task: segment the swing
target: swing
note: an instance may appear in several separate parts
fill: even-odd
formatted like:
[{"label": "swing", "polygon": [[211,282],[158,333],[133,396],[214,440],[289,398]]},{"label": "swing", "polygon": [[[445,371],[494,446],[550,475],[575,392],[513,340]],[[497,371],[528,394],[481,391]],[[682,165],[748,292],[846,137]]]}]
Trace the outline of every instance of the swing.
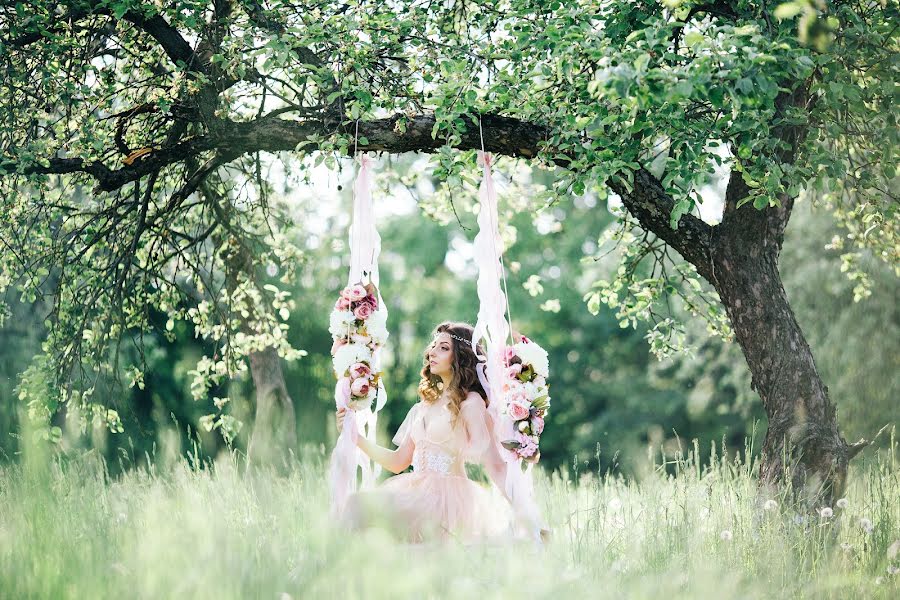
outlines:
[{"label": "swing", "polygon": [[[539,543],[542,520],[534,497],[532,472],[546,413],[550,406],[547,352],[523,335],[510,347],[509,306],[499,232],[497,198],[492,176],[492,155],[484,152],[483,134],[478,159],[484,171],[479,193],[481,208],[478,217],[479,231],[474,240],[479,308],[471,347],[478,356],[478,342],[484,338],[486,355],[479,355],[478,376],[489,399],[488,411],[495,425],[493,441],[506,464],[503,488],[516,514],[529,530],[529,535]],[[375,226],[371,197],[372,159],[364,154],[359,158],[359,170],[354,188],[353,216],[350,231],[351,261],[347,285],[341,292],[330,318],[329,330],[335,341],[333,362],[336,376],[335,400],[337,408],[348,408],[344,424],[332,454],[329,471],[333,515],[340,514],[357,485],[357,468],[362,469],[361,486],[365,489],[373,486],[382,468],[355,446],[360,434],[374,443],[378,413],[386,403],[387,397],[382,378],[380,351],[387,339],[387,311],[379,290],[378,258],[382,243]]]}]

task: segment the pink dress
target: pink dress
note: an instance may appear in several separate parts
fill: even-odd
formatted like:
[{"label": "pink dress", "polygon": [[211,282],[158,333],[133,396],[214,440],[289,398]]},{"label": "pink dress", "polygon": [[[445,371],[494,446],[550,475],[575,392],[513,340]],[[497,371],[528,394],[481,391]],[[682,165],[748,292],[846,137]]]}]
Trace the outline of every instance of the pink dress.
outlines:
[{"label": "pink dress", "polygon": [[375,488],[351,495],[347,504],[346,516],[351,527],[359,528],[378,522],[389,527],[406,541],[419,542],[434,539],[455,539],[467,542],[501,537],[511,531],[512,513],[508,503],[497,491],[470,480],[465,471],[465,462],[481,462],[490,452],[490,418],[481,398],[471,397],[462,402],[455,428],[451,422],[453,417],[446,405],[430,405],[421,401],[412,407],[392,440],[402,456],[411,452],[413,471],[393,476]]}]

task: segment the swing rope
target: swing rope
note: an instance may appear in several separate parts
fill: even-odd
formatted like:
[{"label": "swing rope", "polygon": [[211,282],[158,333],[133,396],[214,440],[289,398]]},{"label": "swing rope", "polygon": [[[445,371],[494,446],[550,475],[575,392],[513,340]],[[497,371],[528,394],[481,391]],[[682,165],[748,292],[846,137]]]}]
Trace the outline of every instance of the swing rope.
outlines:
[{"label": "swing rope", "polygon": [[[512,332],[512,322],[509,298],[506,275],[506,269],[502,250],[497,250],[495,236],[491,235],[491,242],[495,255],[499,255],[500,265],[500,273],[503,284],[503,290],[505,298],[507,320],[509,327],[509,339],[515,344],[515,339]],[[479,131],[482,157],[487,163],[489,171],[492,171],[493,161],[485,151],[482,123],[482,117],[479,113]],[[489,213],[489,217],[493,231],[496,231],[499,237],[499,224],[493,221],[493,213]],[[493,179],[490,177],[490,184],[493,188]]]}]

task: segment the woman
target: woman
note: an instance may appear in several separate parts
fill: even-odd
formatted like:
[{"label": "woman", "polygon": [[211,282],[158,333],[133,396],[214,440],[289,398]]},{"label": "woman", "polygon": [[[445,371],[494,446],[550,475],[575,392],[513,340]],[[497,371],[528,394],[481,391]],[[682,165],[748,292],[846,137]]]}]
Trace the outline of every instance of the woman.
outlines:
[{"label": "woman", "polygon": [[[486,488],[468,479],[465,470],[465,462],[482,463],[492,479],[502,491],[506,465],[492,440],[492,420],[486,409],[488,399],[475,371],[478,360],[471,346],[473,328],[467,324],[444,322],[435,329],[432,342],[426,350],[418,391],[421,400],[410,410],[392,441],[399,448],[390,451],[358,435],[357,446],[373,460],[392,473],[400,473],[412,465],[414,471],[391,477],[375,489],[351,495],[344,517],[349,527],[358,529],[381,520],[406,540],[416,542],[434,538],[455,538],[467,541],[497,536],[509,530],[513,518],[509,506]],[[346,408],[337,410],[337,430],[342,428]]]}]

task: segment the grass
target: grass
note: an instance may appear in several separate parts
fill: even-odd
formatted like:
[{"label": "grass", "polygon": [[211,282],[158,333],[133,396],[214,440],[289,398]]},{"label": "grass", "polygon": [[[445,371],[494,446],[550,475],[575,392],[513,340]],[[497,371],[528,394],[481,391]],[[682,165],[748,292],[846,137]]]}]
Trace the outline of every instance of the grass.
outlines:
[{"label": "grass", "polygon": [[[608,473],[560,471],[537,477],[537,489],[555,537],[542,552],[528,545],[471,547],[447,546],[410,547],[393,541],[376,528],[349,539],[329,526],[324,449],[306,449],[295,470],[287,477],[242,474],[231,456],[197,469],[191,461],[176,460],[165,468],[136,468],[110,479],[103,463],[89,454],[73,459],[5,466],[0,471],[0,595],[4,598],[510,598],[514,596],[568,598],[898,598],[900,575],[888,574],[900,561],[891,545],[900,539],[900,478],[894,441],[869,466],[853,468],[847,494],[848,507],[831,518],[800,518],[784,508],[760,509],[751,464],[713,457],[702,470],[695,461],[696,451],[665,466],[650,464],[639,482]],[[872,521],[871,532],[859,525],[862,518]]]}]

